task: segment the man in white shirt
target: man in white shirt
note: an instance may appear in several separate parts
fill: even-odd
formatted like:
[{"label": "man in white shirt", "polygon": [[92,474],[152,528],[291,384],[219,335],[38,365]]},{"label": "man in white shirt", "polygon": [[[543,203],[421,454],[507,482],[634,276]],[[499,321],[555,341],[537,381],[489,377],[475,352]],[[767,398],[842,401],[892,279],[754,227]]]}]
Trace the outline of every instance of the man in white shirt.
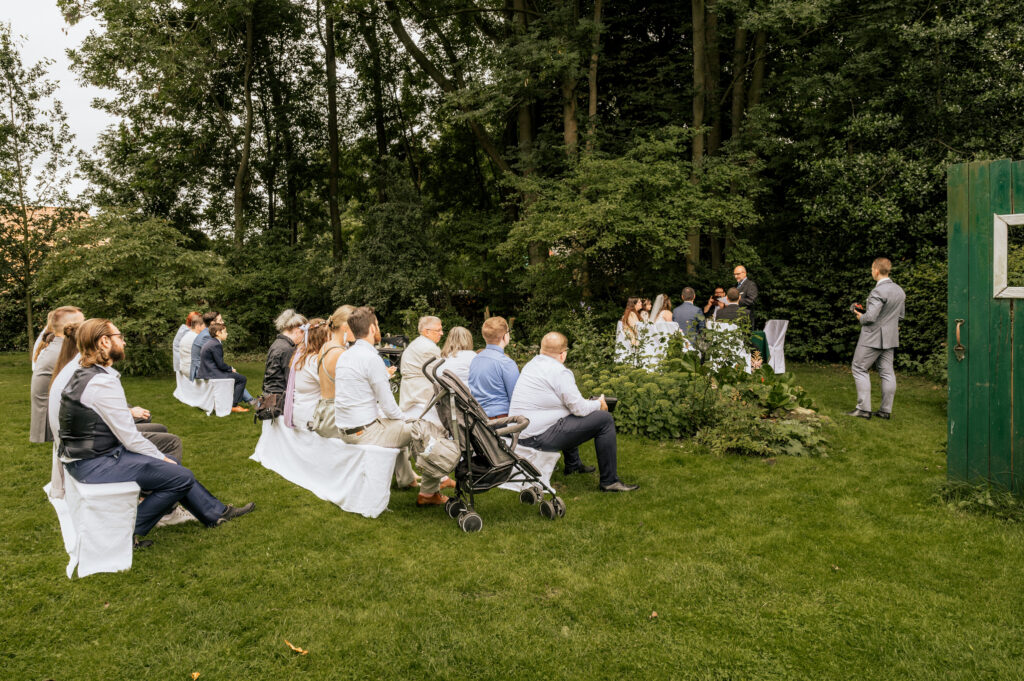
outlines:
[{"label": "man in white shirt", "polygon": [[400,365],[401,379],[399,409],[406,414],[418,406],[420,410],[429,403],[433,396],[433,386],[423,373],[423,365],[431,359],[440,357],[441,351],[437,344],[443,335],[442,321],[436,316],[425,316],[420,318],[418,325],[419,336],[408,345],[403,352]]},{"label": "man in white shirt", "polygon": [[192,472],[164,456],[136,427],[117,373],[110,365],[124,358],[124,340],[117,328],[107,319],[89,319],[77,331],[81,367],[73,374],[62,392],[59,414],[59,456],[67,473],[80,482],[87,484],[134,481],[143,489],[150,492],[138,507],[135,531],[137,547],[149,546],[153,542],[140,540],[178,501],[206,526],[216,526],[250,512],[254,507],[253,502],[238,508],[220,502],[196,480]]},{"label": "man in white shirt", "polygon": [[568,344],[565,335],[552,331],[543,337],[539,354],[523,367],[513,393],[508,416],[523,415],[531,422],[521,433],[519,442],[524,446],[545,451],[562,451],[565,461],[565,474],[593,471],[593,467],[584,467],[579,456],[579,445],[589,440],[594,439],[600,475],[600,490],[608,492],[623,492],[637,490],[639,485],[622,483],[617,474],[617,449],[615,425],[603,395],[599,398],[587,400],[582,397],[572,373],[564,364],[568,351]]},{"label": "man in white shirt", "polygon": [[[341,432],[341,440],[351,444],[360,444],[402,449],[407,448],[418,456],[417,463],[423,476],[417,501],[418,506],[444,505],[448,498],[440,494],[441,479],[453,469],[460,453],[446,437],[442,428],[421,419],[407,421],[391,393],[387,371],[374,346],[380,339],[379,325],[371,307],[360,307],[351,314],[347,323],[357,340],[338,360],[336,367],[336,384],[343,387],[335,395],[335,425]],[[408,461],[408,453],[399,453],[399,464]]]}]

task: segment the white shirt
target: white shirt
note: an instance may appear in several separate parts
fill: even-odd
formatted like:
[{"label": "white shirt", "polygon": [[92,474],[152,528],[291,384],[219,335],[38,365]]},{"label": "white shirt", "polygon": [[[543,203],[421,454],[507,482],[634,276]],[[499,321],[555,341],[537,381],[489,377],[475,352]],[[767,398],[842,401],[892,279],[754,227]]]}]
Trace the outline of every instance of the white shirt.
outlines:
[{"label": "white shirt", "polygon": [[[153,457],[161,460],[165,458],[158,448],[142,435],[138,430],[131,413],[119,377],[119,373],[111,367],[100,367],[105,373],[98,374],[91,379],[82,394],[81,399],[82,405],[96,412],[120,442],[128,451]],[[61,457],[62,461],[67,462],[77,460]]]},{"label": "white shirt", "polygon": [[440,348],[430,339],[421,335],[408,344],[402,355],[400,367],[401,374],[400,397],[400,409],[404,412],[416,407],[425,406],[432,398],[434,393],[433,386],[429,379],[424,376],[423,365],[431,359],[440,357]]},{"label": "white shirt", "polygon": [[458,352],[453,356],[445,359],[440,371],[448,372],[458,377],[468,388],[469,384],[469,379],[470,365],[477,354],[470,350],[463,350]]},{"label": "white shirt", "polygon": [[382,359],[372,345],[361,338],[337,360],[336,373],[335,422],[338,429],[349,429],[369,424],[378,419],[378,403],[384,418],[405,420],[391,392],[387,370]]},{"label": "white shirt", "polygon": [[199,334],[190,329],[179,339],[179,370],[187,377],[191,367],[191,355],[193,344]]},{"label": "white shirt", "polygon": [[523,415],[531,421],[521,434],[522,439],[542,434],[563,417],[570,415],[585,416],[600,409],[600,400],[585,400],[577,387],[573,373],[556,359],[545,355],[537,355],[524,366],[514,389],[509,408],[509,416]]},{"label": "white shirt", "polygon": [[176,333],[172,345],[172,361],[174,371],[180,371],[179,359],[180,361],[179,343],[182,336],[190,330],[189,327],[183,324],[179,328]]},{"label": "white shirt", "polygon": [[314,354],[306,359],[302,367],[297,368],[294,386],[292,420],[295,427],[304,430],[308,430],[308,423],[312,418],[320,397],[320,385],[317,371],[318,357]]}]

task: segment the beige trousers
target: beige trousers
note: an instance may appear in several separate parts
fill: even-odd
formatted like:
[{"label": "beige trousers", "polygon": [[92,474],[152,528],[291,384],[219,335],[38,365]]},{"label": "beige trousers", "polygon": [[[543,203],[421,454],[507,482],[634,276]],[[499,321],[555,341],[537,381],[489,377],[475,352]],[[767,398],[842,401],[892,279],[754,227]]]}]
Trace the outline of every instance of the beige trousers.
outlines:
[{"label": "beige trousers", "polygon": [[421,419],[406,421],[394,419],[379,419],[361,432],[341,436],[342,440],[350,444],[375,445],[385,447],[400,448],[396,463],[395,475],[398,486],[407,487],[415,481],[415,474],[411,466],[410,457],[415,456],[422,475],[420,493],[429,495],[439,492],[441,479],[453,470],[459,454],[455,444],[447,439],[445,431],[437,425]]}]

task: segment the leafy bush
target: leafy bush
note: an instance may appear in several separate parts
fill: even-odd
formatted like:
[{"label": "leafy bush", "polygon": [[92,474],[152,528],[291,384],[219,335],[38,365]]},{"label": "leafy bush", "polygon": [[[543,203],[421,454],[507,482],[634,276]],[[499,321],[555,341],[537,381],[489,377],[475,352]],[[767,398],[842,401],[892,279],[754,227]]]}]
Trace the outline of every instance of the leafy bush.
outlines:
[{"label": "leafy bush", "polygon": [[212,252],[187,250],[184,246],[186,237],[161,219],[141,219],[123,211],[103,211],[82,227],[65,233],[57,244],[38,276],[37,285],[50,308],[62,305],[77,305],[90,317],[109,318],[119,327],[127,342],[127,359],[118,369],[127,374],[150,374],[171,370],[171,340],[190,306],[208,299],[210,290],[226,275],[222,260]]},{"label": "leafy bush", "polygon": [[697,434],[696,442],[707,449],[710,453],[718,456],[729,455],[771,457],[780,455],[799,456],[824,455],[828,443],[822,428],[828,420],[811,412],[802,413],[799,418],[760,418],[756,411],[740,406],[727,419],[712,428],[703,429]]},{"label": "leafy bush", "polygon": [[1016,496],[1007,490],[996,488],[989,485],[976,485],[965,482],[948,480],[942,482],[934,497],[937,502],[954,511],[995,517],[1010,522],[1021,522],[1024,518],[1024,498]]}]

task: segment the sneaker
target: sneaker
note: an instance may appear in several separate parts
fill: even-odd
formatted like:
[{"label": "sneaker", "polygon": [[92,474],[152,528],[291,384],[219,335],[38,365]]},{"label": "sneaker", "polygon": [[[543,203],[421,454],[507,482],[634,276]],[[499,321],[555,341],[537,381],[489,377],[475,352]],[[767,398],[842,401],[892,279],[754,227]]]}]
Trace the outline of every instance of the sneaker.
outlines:
[{"label": "sneaker", "polygon": [[141,539],[137,536],[134,536],[133,541],[133,550],[139,550],[149,548],[155,543],[151,540],[145,539]]},{"label": "sneaker", "polygon": [[188,510],[178,504],[173,510],[161,518],[156,525],[156,527],[163,527],[176,525],[198,520]]},{"label": "sneaker", "polygon": [[255,505],[253,501],[241,507],[235,507],[230,504],[227,505],[225,511],[216,522],[214,526],[219,526],[231,520],[235,519],[251,512],[255,509]]}]

